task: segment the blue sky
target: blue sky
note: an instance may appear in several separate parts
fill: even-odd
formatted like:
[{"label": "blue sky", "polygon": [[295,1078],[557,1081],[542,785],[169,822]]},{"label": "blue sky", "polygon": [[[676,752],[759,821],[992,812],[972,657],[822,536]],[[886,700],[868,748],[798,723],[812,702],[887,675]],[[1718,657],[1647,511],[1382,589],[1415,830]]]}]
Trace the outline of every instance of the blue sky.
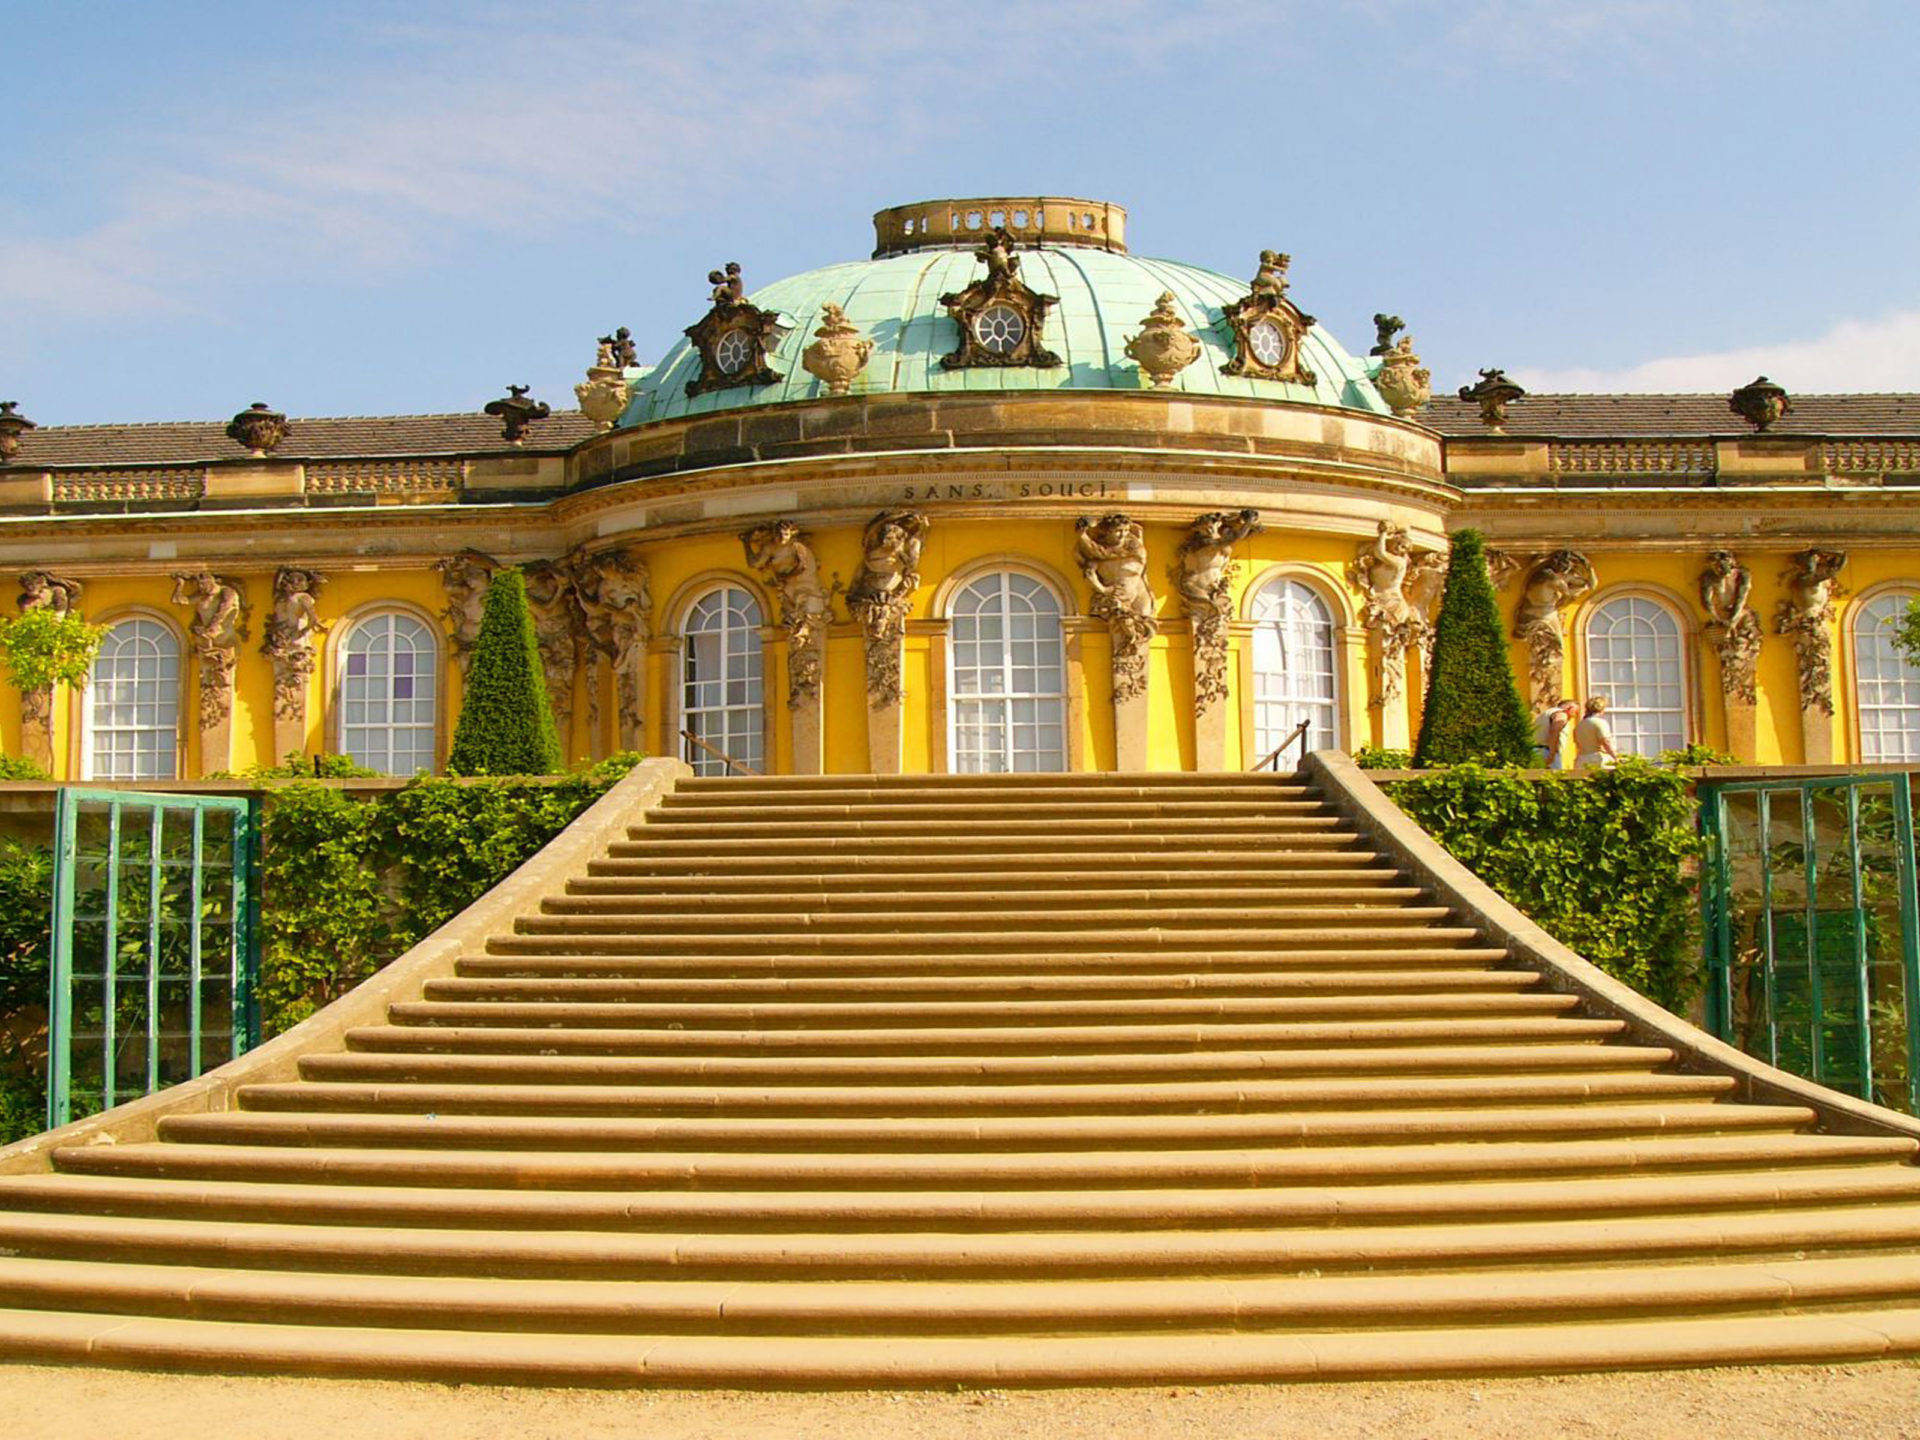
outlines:
[{"label": "blue sky", "polygon": [[1294,296],[1352,349],[1365,350],[1376,309],[1403,315],[1441,386],[1498,363],[1537,388],[1726,390],[1763,370],[1793,390],[1920,389],[1920,7],[1908,1],[1356,0],[1352,3],[1042,0],[1023,6],[792,0],[785,4],[526,3],[0,0],[0,395],[42,423],[223,417],[256,399],[301,416],[475,409],[513,380],[558,404],[591,357],[593,336],[626,323],[653,360],[704,310],[706,270],[738,258],[751,285],[869,251],[874,209],[940,196],[1065,192],[1126,204],[1133,249],[1249,276],[1261,247],[1291,251]]}]

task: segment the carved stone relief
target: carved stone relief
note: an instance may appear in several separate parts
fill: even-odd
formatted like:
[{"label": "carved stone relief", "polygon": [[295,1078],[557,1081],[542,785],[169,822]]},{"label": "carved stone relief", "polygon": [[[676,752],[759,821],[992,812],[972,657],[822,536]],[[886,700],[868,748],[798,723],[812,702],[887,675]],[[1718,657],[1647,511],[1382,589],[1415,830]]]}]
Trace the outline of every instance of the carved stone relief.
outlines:
[{"label": "carved stone relief", "polygon": [[303,722],[306,714],[306,688],[314,667],[314,640],[328,628],[319,619],[315,600],[326,579],[317,570],[285,566],[275,574],[273,610],[265,624],[261,651],[271,659],[274,673],[274,706],[277,719]]},{"label": "carved stone relief", "polygon": [[1430,663],[1435,625],[1444,595],[1449,559],[1446,551],[1422,551],[1413,554],[1403,585],[1403,592],[1411,609],[1419,622],[1418,639],[1424,663]]},{"label": "carved stone relief", "polygon": [[1831,625],[1834,614],[1833,600],[1845,592],[1836,578],[1848,559],[1843,552],[1812,548],[1794,555],[1782,577],[1789,595],[1779,603],[1776,620],[1777,633],[1792,637],[1795,649],[1802,710],[1834,714],[1831,666]]},{"label": "carved stone relief", "polygon": [[1002,227],[991,232],[974,258],[987,266],[988,274],[960,291],[941,295],[939,300],[959,327],[959,345],[941,359],[942,368],[1017,367],[1051,368],[1063,363],[1057,355],[1043,347],[1042,338],[1048,313],[1059,298],[1034,291],[1019,278],[1020,263],[1011,234]]},{"label": "carved stone relief", "polygon": [[[642,669],[651,629],[650,575],[646,564],[625,545],[588,553],[576,552],[570,563],[578,603],[584,618],[586,634],[596,656],[603,657],[613,667],[620,748],[640,749],[644,732]],[[588,693],[597,699],[599,684],[592,683]]]},{"label": "carved stone relief", "polygon": [[1245,296],[1224,306],[1223,317],[1232,334],[1236,354],[1223,368],[1224,373],[1310,386],[1316,383],[1316,375],[1301,362],[1301,341],[1316,321],[1287,298],[1289,255],[1270,250],[1261,252],[1258,271]]},{"label": "carved stone relief", "polygon": [[1542,558],[1527,575],[1514,626],[1514,635],[1528,643],[1530,681],[1536,710],[1558,697],[1564,685],[1565,630],[1561,610],[1593,590],[1597,580],[1586,556],[1564,548]]},{"label": "carved stone relief", "polygon": [[[21,574],[18,608],[22,613],[46,608],[58,615],[78,614],[83,587],[80,581],[56,576],[44,569]],[[21,690],[22,746],[27,757],[45,768],[52,768],[52,689],[50,685]]]},{"label": "carved stone relief", "polygon": [[795,521],[780,520],[748,530],[742,537],[747,562],[762,574],[781,600],[781,622],[788,638],[789,708],[797,710],[806,702],[820,696],[825,628],[830,619],[830,599],[819,579],[817,560]]},{"label": "carved stone relief", "polygon": [[840,396],[848,394],[852,383],[866,367],[875,343],[862,334],[838,305],[829,303],[822,306],[821,323],[814,333],[814,341],[802,354],[802,367],[822,382],[832,396]]},{"label": "carved stone relief", "polygon": [[1363,597],[1361,622],[1375,640],[1379,657],[1379,671],[1372,704],[1378,708],[1404,694],[1406,655],[1409,648],[1423,640],[1429,627],[1424,616],[1409,599],[1406,589],[1415,556],[1404,527],[1382,520],[1375,541],[1362,546],[1348,569],[1348,579]]},{"label": "carved stone relief", "polygon": [[[231,718],[238,647],[245,634],[245,604],[239,583],[205,571],[175,573],[172,603],[186,607],[193,613],[188,628],[190,643],[199,661],[199,718],[202,731],[212,731],[227,724]],[[210,768],[224,768],[224,757]]]},{"label": "carved stone relief", "polygon": [[1257,511],[1245,509],[1238,512],[1211,512],[1195,518],[1179,547],[1171,573],[1192,628],[1194,655],[1194,703],[1196,715],[1227,700],[1228,624],[1231,617],[1231,584],[1236,567],[1232,547],[1262,529]]},{"label": "carved stone relief", "polygon": [[926,516],[907,510],[889,510],[875,516],[864,529],[861,566],[846,593],[846,608],[862,628],[866,644],[866,678],[870,704],[877,709],[902,701],[901,646],[907,611],[920,580],[918,567],[928,526]]},{"label": "carved stone relief", "polygon": [[1708,618],[1703,631],[1718,656],[1723,688],[1728,699],[1750,705],[1757,701],[1757,665],[1762,642],[1762,623],[1749,604],[1752,584],[1750,571],[1729,550],[1712,551],[1698,582],[1702,604]]},{"label": "carved stone relief", "polygon": [[1490,584],[1496,592],[1504,590],[1526,566],[1526,561],[1523,557],[1504,550],[1489,547],[1484,550]]},{"label": "carved stone relief", "polygon": [[585,637],[584,619],[575,593],[574,566],[565,558],[534,561],[524,566],[526,586],[545,681],[564,756],[571,753],[574,678],[578,671]]},{"label": "carved stone relief", "polygon": [[486,596],[492,575],[499,567],[497,561],[477,551],[464,550],[435,562],[448,598],[448,606],[441,614],[449,628],[454,656],[465,676],[484,614]]},{"label": "carved stone relief", "polygon": [[1091,614],[1107,623],[1112,639],[1114,700],[1121,703],[1144,694],[1147,686],[1147,661],[1149,646],[1158,628],[1154,598],[1146,578],[1147,559],[1142,526],[1124,514],[1110,513],[1096,520],[1082,515],[1076,522],[1076,559],[1092,591]]}]

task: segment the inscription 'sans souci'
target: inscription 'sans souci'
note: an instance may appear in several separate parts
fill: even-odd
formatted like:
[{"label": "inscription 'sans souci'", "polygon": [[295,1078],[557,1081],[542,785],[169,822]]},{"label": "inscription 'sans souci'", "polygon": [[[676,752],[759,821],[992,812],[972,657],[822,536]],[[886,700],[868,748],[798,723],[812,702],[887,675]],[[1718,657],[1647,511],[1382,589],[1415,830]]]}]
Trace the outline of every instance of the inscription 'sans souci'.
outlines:
[{"label": "inscription 'sans souci'", "polygon": [[934,483],[904,487],[899,493],[901,503],[916,501],[1031,499],[1104,499],[1117,492],[1103,481],[1021,482],[1017,484],[993,482]]}]

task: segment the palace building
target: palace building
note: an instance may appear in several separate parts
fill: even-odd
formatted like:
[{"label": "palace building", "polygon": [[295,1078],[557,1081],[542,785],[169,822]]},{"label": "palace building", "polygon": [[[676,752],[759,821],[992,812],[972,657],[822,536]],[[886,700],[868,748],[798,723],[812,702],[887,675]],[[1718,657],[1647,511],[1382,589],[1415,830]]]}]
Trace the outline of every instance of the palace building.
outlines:
[{"label": "palace building", "polygon": [[1920,395],[1793,395],[1762,379],[1728,396],[1529,395],[1495,369],[1456,396],[1437,396],[1396,316],[1351,350],[1310,313],[1313,267],[1269,250],[1234,277],[1128,251],[1124,209],[1076,198],[929,201],[879,212],[873,255],[762,284],[730,264],[688,290],[685,338],[649,365],[622,330],[604,338],[569,411],[516,388],[477,414],[292,420],[259,404],[225,422],[35,427],[29,395],[0,407],[0,570],[19,577],[19,605],[69,607],[109,629],[88,685],[0,706],[0,748],[40,759],[58,778],[122,780],[202,776],[327,750],[403,775],[444,761],[488,575],[500,565],[524,566],[557,721],[575,760],[628,748],[769,773],[1245,769],[1269,759],[1300,730],[1311,747],[1405,746],[1417,727],[1424,657],[1452,530],[1481,529],[1529,698],[1607,696],[1621,749],[1652,755],[1697,741],[1763,764],[1920,759],[1920,678],[1888,638],[1920,584]]}]

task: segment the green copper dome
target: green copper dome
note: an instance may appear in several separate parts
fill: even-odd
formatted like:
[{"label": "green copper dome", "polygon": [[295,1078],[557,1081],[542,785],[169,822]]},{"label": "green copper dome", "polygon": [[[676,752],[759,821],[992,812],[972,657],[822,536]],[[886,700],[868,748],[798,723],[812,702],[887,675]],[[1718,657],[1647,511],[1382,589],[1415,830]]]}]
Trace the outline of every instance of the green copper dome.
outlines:
[{"label": "green copper dome", "polygon": [[1176,262],[1130,255],[1118,244],[1060,243],[1049,233],[1018,245],[1019,278],[1033,289],[1059,298],[1045,322],[1042,341],[1063,363],[1050,368],[990,367],[947,370],[939,363],[959,342],[959,327],[940,302],[941,294],[960,291],[987,272],[973,252],[984,237],[974,234],[809,271],[751,290],[750,301],[792,326],[769,351],[769,366],[782,377],[775,383],[687,393],[687,383],[700,373],[700,355],[685,339],[637,381],[622,426],[752,406],[827,398],[828,388],[802,367],[802,356],[828,304],[838,305],[874,348],[850,394],[931,394],[986,391],[1141,390],[1149,384],[1124,348],[1164,292],[1173,295],[1175,311],[1198,341],[1202,352],[1161,393],[1210,395],[1305,403],[1389,415],[1391,411],[1368,377],[1369,367],[1315,324],[1301,341],[1301,358],[1317,382],[1311,386],[1223,374],[1235,351],[1222,308],[1248,294],[1249,282]]}]

